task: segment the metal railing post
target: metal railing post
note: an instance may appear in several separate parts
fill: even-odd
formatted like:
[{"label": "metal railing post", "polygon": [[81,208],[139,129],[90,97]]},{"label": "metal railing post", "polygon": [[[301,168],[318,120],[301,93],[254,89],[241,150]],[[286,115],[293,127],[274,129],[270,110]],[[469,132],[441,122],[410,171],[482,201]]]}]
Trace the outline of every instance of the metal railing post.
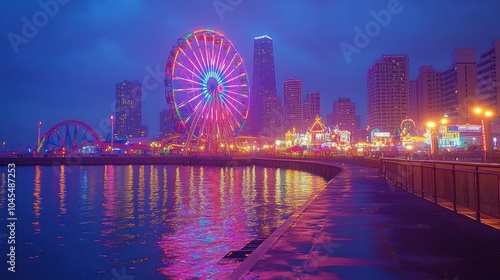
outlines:
[{"label": "metal railing post", "polygon": [[424,166],[422,162],[420,166],[421,166],[421,197],[424,198]]},{"label": "metal railing post", "polygon": [[405,163],[405,187],[408,192],[409,185],[408,182],[408,175],[409,177],[408,169],[408,165],[409,164]]},{"label": "metal railing post", "polygon": [[434,182],[433,185],[433,197],[434,203],[438,204],[437,203],[437,180],[436,163],[433,163]]},{"label": "metal railing post", "polygon": [[453,186],[452,184],[453,192],[453,209],[456,213],[457,211],[456,191],[456,175],[455,164],[453,164],[452,167],[452,176]]},{"label": "metal railing post", "polygon": [[412,174],[411,172],[412,176],[412,193],[415,194],[415,177],[414,179],[415,175],[414,177],[415,171],[415,166],[413,162],[411,166]]},{"label": "metal railing post", "polygon": [[479,178],[479,168],[477,165],[475,169],[476,185],[476,220],[479,221],[480,221],[480,199]]}]

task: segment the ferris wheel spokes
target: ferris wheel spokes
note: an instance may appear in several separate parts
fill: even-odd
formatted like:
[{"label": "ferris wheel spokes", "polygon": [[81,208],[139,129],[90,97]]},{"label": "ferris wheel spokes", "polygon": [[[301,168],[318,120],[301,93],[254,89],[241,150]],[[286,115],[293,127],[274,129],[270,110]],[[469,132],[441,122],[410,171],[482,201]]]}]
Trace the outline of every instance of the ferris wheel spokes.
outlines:
[{"label": "ferris wheel spokes", "polygon": [[179,39],[173,47],[167,62],[165,73],[166,96],[168,104],[175,110],[176,118],[182,125],[177,127],[185,128],[187,135],[185,143],[185,152],[192,151],[203,151],[213,153],[220,152],[222,147],[236,146],[234,137],[239,134],[248,117],[249,93],[249,86],[248,77],[241,58],[230,41],[220,33],[207,29],[191,32]]}]

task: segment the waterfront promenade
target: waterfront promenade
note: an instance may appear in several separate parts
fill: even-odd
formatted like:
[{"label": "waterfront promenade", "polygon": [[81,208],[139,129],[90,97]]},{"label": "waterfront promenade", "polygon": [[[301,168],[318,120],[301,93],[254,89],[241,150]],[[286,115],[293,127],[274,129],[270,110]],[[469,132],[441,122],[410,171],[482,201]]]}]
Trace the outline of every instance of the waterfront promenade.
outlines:
[{"label": "waterfront promenade", "polygon": [[500,274],[500,231],[423,199],[391,184],[381,177],[378,169],[351,164],[342,164],[344,171],[329,183],[328,187],[304,209],[283,227],[270,236],[266,242],[247,258],[233,274],[233,278],[258,279],[441,279],[498,279]]},{"label": "waterfront promenade", "polygon": [[424,199],[390,183],[382,177],[379,168],[349,163],[297,160],[214,158],[157,157],[130,157],[125,160],[121,157],[58,158],[6,159],[1,164],[13,161],[20,165],[50,165],[147,164],[209,165],[238,166],[255,164],[264,166],[299,169],[317,174],[331,180],[322,192],[314,196],[256,249],[234,272],[233,279],[449,279],[498,279],[500,272],[500,231]]}]

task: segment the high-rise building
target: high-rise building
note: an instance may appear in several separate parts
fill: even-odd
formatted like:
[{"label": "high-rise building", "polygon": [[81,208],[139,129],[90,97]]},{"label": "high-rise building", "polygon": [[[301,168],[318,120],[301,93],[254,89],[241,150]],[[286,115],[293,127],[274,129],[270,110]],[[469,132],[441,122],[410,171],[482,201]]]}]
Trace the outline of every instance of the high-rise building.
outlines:
[{"label": "high-rise building", "polygon": [[356,107],[354,101],[353,103],[350,98],[339,97],[338,100],[333,102],[333,125],[337,127],[342,130],[353,131],[357,128],[356,111]]},{"label": "high-rise building", "polygon": [[148,137],[149,131],[149,126],[147,125],[143,125],[142,124],[141,129],[140,137]]},{"label": "high-rise building", "polygon": [[159,117],[159,134],[160,138],[163,138],[168,136],[174,133],[175,129],[175,121],[172,117],[173,112],[169,109],[165,109],[160,112]]},{"label": "high-rise building", "polygon": [[421,127],[425,126],[426,122],[439,120],[443,117],[442,98],[442,73],[436,70],[431,66],[421,66],[419,69],[419,74],[416,80],[410,81],[410,117],[414,120],[417,125]]},{"label": "high-rise building", "polygon": [[355,118],[355,129],[361,129],[361,117],[360,115],[356,115]]},{"label": "high-rise building", "polygon": [[320,93],[318,92],[308,92],[306,98],[303,103],[304,121],[305,125],[308,126],[312,125],[315,121],[316,116],[321,116],[320,107]]},{"label": "high-rise building", "polygon": [[413,119],[416,123],[420,123],[422,116],[421,108],[422,104],[422,98],[419,94],[418,89],[418,83],[417,79],[413,80],[410,80],[409,84],[410,86],[409,109],[409,118]]},{"label": "high-rise building", "polygon": [[115,135],[119,138],[125,138],[142,137],[144,133],[142,126],[141,114],[142,108],[142,84],[137,81],[126,81],[116,84],[115,126]]},{"label": "high-rise building", "polygon": [[244,129],[244,134],[257,135],[261,135],[273,137],[282,137],[283,132],[282,113],[282,108],[281,101],[276,92],[275,70],[274,63],[273,41],[269,35],[258,36],[254,40],[254,50],[253,71],[250,106],[248,123]]},{"label": "high-rise building", "polygon": [[409,61],[407,55],[384,55],[381,59],[377,61],[369,67],[367,74],[368,124],[371,129],[379,128],[382,131],[392,132],[399,126],[402,120],[407,118],[409,114]]},{"label": "high-rise building", "polygon": [[291,78],[284,81],[284,113],[283,111],[284,127],[285,131],[291,131],[294,126],[297,132],[305,132],[305,127],[303,121],[302,91],[302,81]]},{"label": "high-rise building", "polygon": [[481,107],[482,106],[496,111],[495,115],[500,117],[500,86],[497,84],[500,80],[500,40],[496,40],[492,42],[492,47],[486,51],[480,54],[480,58],[477,65],[478,83],[478,96]]},{"label": "high-rise building", "polygon": [[331,112],[327,114],[326,120],[325,122],[326,126],[330,127],[334,125],[333,122],[333,112]]},{"label": "high-rise building", "polygon": [[462,49],[457,49],[453,52],[452,61],[453,63],[451,67],[443,73],[442,82],[442,105],[443,113],[448,115],[451,123],[460,124],[470,123],[473,114],[472,109],[478,105],[477,86],[477,75],[476,54],[476,50],[472,48],[466,48]]}]

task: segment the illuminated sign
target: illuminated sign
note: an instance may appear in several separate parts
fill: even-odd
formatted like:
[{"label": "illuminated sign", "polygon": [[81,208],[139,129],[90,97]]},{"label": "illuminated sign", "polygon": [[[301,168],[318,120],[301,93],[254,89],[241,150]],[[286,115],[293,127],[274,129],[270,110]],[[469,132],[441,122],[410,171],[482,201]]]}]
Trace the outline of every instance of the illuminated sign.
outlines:
[{"label": "illuminated sign", "polygon": [[451,133],[481,133],[482,131],[482,126],[480,125],[473,125],[468,124],[464,125],[449,125],[448,128],[448,132]]},{"label": "illuminated sign", "polygon": [[491,132],[494,133],[500,133],[500,124],[491,124]]},{"label": "illuminated sign", "polygon": [[390,132],[375,132],[373,133],[374,137],[386,138],[390,137]]}]

